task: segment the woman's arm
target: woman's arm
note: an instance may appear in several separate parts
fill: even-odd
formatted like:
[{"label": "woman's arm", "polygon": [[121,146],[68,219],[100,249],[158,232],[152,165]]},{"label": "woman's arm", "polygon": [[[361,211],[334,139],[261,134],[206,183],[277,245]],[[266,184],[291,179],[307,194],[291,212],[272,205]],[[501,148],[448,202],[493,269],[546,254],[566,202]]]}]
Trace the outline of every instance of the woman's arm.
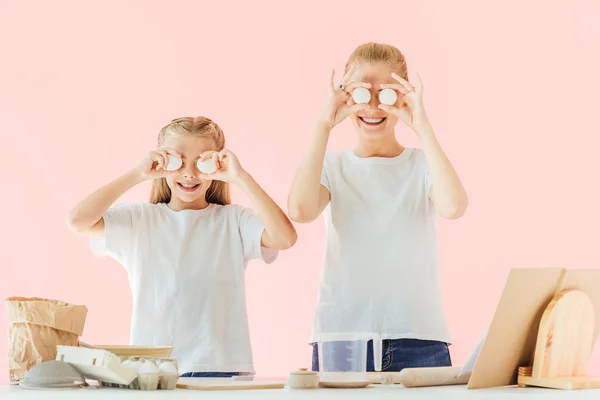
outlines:
[{"label": "woman's arm", "polygon": [[441,217],[449,219],[456,219],[463,216],[468,206],[468,196],[453,166],[440,145],[430,124],[416,126],[413,128],[419,137],[425,154],[431,179],[431,187],[429,193],[431,199],[437,212]]},{"label": "woman's arm", "polygon": [[429,121],[423,103],[423,85],[419,76],[416,87],[403,78],[392,72],[392,76],[399,84],[382,84],[381,88],[390,88],[398,91],[401,95],[396,107],[382,104],[378,107],[397,116],[416,133],[420,140],[426,157],[430,175],[432,181],[429,196],[433,203],[437,213],[442,217],[449,219],[456,219],[461,217],[465,212],[468,205],[468,200],[466,192],[452,165],[439,144]]},{"label": "woman's arm", "polygon": [[140,165],[126,173],[112,182],[95,191],[76,206],[70,213],[68,217],[68,225],[74,232],[91,235],[104,235],[104,223],[103,216],[109,208],[117,199],[134,186],[146,180],[163,177],[172,172],[164,171],[168,161],[168,153],[179,157],[179,155],[169,150],[163,149],[150,152],[145,156]]},{"label": "woman's arm", "polygon": [[356,67],[352,66],[346,73],[343,78],[340,86],[336,86],[334,79],[335,71],[330,74],[329,97],[322,111],[314,133],[310,142],[309,148],[294,178],[288,198],[288,210],[291,218],[297,222],[306,223],[315,220],[323,211],[330,200],[330,192],[320,184],[320,180],[329,136],[332,129],[350,115],[369,107],[367,104],[348,104],[353,89],[360,87],[370,89],[371,83],[351,81]]},{"label": "woman's arm", "polygon": [[296,222],[305,223],[315,220],[324,210],[330,200],[330,194],[328,190],[320,184],[320,179],[322,171],[330,129],[327,124],[319,123],[311,139],[308,151],[305,156],[295,175],[288,198],[288,210],[291,218]]}]

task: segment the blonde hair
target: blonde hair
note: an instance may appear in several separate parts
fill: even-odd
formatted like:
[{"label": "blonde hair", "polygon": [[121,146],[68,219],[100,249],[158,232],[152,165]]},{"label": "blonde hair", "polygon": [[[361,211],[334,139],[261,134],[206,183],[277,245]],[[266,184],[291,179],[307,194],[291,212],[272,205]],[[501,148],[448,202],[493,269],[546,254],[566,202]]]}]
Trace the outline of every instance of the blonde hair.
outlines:
[{"label": "blonde hair", "polygon": [[[190,135],[201,138],[213,139],[215,150],[220,151],[224,149],[225,143],[224,133],[218,125],[207,117],[184,117],[173,120],[161,129],[158,136],[158,147],[161,147],[164,143],[166,136],[171,134],[186,135]],[[225,182],[214,180],[208,189],[205,197],[207,202],[221,205],[230,204],[230,191],[229,184]],[[150,203],[154,204],[171,202],[171,191],[167,183],[166,178],[158,178],[153,181],[150,197]]]},{"label": "blonde hair", "polygon": [[371,42],[363,44],[356,48],[350,56],[345,67],[345,72],[347,72],[352,65],[356,65],[362,63],[375,63],[380,62],[388,65],[401,77],[408,80],[408,74],[405,56],[395,47],[391,45]]}]

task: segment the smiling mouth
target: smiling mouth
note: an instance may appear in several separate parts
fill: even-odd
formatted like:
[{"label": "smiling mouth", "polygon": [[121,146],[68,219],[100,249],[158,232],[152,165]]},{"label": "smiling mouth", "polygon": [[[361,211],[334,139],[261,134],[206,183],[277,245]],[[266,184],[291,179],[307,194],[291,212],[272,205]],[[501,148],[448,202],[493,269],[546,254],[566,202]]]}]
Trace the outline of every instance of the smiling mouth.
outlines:
[{"label": "smiling mouth", "polygon": [[377,126],[382,124],[386,119],[385,117],[379,118],[375,118],[359,117],[359,118],[365,125],[370,126]]},{"label": "smiling mouth", "polygon": [[193,192],[199,188],[200,184],[191,184],[177,183],[178,188],[184,192]]}]

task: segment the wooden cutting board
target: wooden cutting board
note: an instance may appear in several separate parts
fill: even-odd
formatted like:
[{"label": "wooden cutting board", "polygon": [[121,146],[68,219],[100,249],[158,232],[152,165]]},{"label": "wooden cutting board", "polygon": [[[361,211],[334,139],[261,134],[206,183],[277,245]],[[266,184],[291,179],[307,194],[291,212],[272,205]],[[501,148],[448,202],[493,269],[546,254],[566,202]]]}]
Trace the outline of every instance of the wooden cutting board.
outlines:
[{"label": "wooden cutting board", "polygon": [[595,315],[593,305],[590,299],[584,292],[575,290],[566,290],[550,302],[542,317],[539,328],[532,372],[532,378],[547,378],[581,376],[585,376],[593,344],[594,335]]},{"label": "wooden cutting board", "polygon": [[241,390],[274,389],[281,389],[285,387],[285,382],[271,382],[249,381],[230,381],[226,382],[217,382],[195,383],[177,383],[177,389],[202,390]]},{"label": "wooden cutting board", "polygon": [[600,377],[586,376],[586,371],[594,340],[595,313],[592,301],[588,295],[582,291],[574,290],[563,290],[549,304],[543,314],[540,322],[533,362],[533,366],[521,366],[518,370],[518,382],[520,387],[533,386],[569,390],[600,388]]}]

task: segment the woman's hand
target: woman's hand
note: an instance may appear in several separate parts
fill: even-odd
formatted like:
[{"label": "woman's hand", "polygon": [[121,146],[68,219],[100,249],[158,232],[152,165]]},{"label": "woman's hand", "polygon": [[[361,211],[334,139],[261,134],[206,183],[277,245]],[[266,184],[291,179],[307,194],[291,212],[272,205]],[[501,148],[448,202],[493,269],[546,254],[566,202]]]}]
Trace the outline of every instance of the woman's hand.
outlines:
[{"label": "woman's hand", "polygon": [[350,104],[351,96],[352,91],[359,87],[363,87],[367,89],[371,89],[371,84],[362,82],[352,82],[351,79],[355,71],[356,67],[352,66],[344,76],[341,85],[336,87],[334,80],[335,71],[332,69],[330,80],[329,97],[323,110],[320,117],[320,121],[331,129],[340,123],[351,114],[356,113],[361,110],[370,108],[367,104]]},{"label": "woman's hand", "polygon": [[420,76],[417,75],[418,81],[416,88],[406,80],[395,73],[392,73],[392,77],[400,83],[396,84],[382,84],[380,88],[384,89],[389,88],[395,90],[400,93],[397,104],[392,106],[381,104],[377,107],[383,110],[398,117],[409,127],[413,128],[427,124],[428,120],[423,103],[423,85]]},{"label": "woman's hand", "polygon": [[168,159],[169,155],[181,158],[181,155],[171,149],[165,148],[160,148],[146,154],[146,155],[136,169],[139,173],[142,180],[149,180],[161,178],[171,175],[179,174],[177,171],[167,171]]},{"label": "woman's hand", "polygon": [[208,151],[201,154],[200,161],[204,161],[212,159],[217,169],[216,171],[210,174],[201,173],[200,178],[207,180],[217,180],[226,182],[235,183],[242,177],[245,172],[240,163],[236,155],[232,152],[226,149],[219,152],[215,151]]}]

